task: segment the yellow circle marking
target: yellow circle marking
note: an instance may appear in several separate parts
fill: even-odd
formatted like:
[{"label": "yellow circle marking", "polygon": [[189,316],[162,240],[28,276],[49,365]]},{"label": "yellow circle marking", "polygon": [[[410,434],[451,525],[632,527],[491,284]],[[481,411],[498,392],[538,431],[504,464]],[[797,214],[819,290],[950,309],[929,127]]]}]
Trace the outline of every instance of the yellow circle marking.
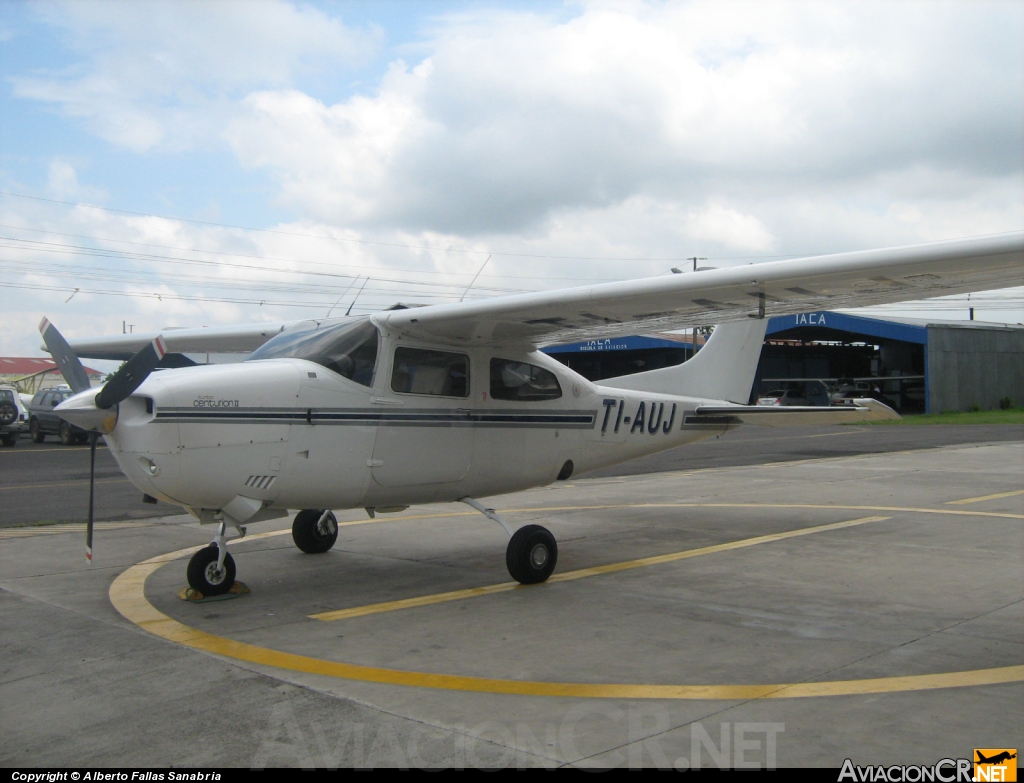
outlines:
[{"label": "yellow circle marking", "polygon": [[[109,589],[110,602],[125,618],[157,636],[188,647],[245,662],[299,672],[367,682],[469,692],[580,698],[738,700],[762,698],[798,698],[899,692],[1008,683],[1024,681],[1024,665],[910,676],[798,683],[721,685],[674,685],[615,683],[572,683],[500,679],[400,670],[344,663],[288,653],[209,634],[176,621],[156,609],[145,597],[145,584],[149,576],[169,562],[191,554],[207,545],[200,545],[163,554],[130,567],[116,578]],[[786,504],[700,504],[681,503],[602,506],[566,506],[543,509],[525,508],[510,510],[522,513],[636,507],[745,507],[886,510],[1024,519],[1024,515],[893,507]],[[288,534],[288,529],[247,536],[245,540],[255,540]],[[416,517],[429,518],[449,515],[438,514]]]}]

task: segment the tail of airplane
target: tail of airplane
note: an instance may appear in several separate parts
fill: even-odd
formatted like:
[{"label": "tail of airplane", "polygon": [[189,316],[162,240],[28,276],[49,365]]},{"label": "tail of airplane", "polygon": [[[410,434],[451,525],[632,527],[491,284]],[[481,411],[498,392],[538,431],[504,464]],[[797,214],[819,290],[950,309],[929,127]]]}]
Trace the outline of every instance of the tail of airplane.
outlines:
[{"label": "tail of airplane", "polygon": [[769,319],[763,318],[721,324],[717,326],[706,344],[693,358],[680,365],[600,381],[600,386],[733,402],[744,404],[748,403]]}]

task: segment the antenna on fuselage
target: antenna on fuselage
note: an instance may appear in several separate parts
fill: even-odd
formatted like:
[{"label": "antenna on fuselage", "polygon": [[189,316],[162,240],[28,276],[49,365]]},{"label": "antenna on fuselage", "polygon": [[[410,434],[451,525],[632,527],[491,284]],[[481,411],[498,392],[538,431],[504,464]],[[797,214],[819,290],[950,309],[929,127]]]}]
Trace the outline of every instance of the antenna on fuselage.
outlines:
[{"label": "antenna on fuselage", "polygon": [[370,278],[368,276],[360,288],[353,300],[350,304],[346,312],[346,317],[350,314],[353,307],[368,282]]},{"label": "antenna on fuselage", "polygon": [[332,311],[337,307],[340,302],[358,280],[361,275],[357,275],[352,281],[342,294],[334,304],[328,311],[325,318],[329,318]]}]

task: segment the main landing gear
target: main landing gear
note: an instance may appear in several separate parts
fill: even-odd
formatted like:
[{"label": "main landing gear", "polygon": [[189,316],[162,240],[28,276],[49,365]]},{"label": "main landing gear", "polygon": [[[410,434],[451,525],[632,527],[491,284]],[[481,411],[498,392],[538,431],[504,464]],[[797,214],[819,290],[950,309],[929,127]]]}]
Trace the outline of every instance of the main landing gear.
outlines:
[{"label": "main landing gear", "polygon": [[546,581],[554,570],[557,560],[557,546],[554,536],[545,528],[539,525],[527,525],[514,532],[508,524],[491,509],[485,507],[473,498],[465,497],[460,501],[470,506],[502,526],[511,537],[506,552],[506,564],[511,577],[522,584],[534,584]]},{"label": "main landing gear", "polygon": [[336,542],[338,535],[338,522],[332,511],[307,509],[299,512],[294,519],[292,529],[292,537],[297,547],[302,551],[308,554],[315,554],[324,553],[330,550]]}]

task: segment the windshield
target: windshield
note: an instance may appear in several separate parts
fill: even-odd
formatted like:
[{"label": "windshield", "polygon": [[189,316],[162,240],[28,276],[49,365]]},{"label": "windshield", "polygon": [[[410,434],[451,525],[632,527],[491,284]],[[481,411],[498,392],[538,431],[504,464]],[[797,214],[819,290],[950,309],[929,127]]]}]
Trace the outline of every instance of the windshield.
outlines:
[{"label": "windshield", "polygon": [[274,337],[250,355],[245,361],[252,361],[281,358],[297,358],[314,362],[348,379],[365,386],[372,386],[379,341],[378,331],[367,318],[355,322],[349,321],[328,326],[317,322],[308,322]]}]

